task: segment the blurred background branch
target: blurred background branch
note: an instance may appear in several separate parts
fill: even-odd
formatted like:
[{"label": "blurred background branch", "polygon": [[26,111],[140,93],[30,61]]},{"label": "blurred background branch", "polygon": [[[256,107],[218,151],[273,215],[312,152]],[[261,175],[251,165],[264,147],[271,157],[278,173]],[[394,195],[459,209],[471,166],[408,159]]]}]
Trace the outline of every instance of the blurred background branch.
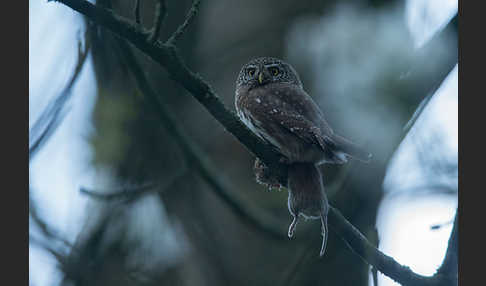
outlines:
[{"label": "blurred background branch", "polygon": [[[84,48],[82,44],[82,38],[78,42],[78,58],[73,73],[65,86],[48,104],[29,130],[29,163],[33,160],[41,149],[50,139],[64,119],[68,111],[67,104],[72,95],[72,89],[83,67],[90,50],[90,43],[84,36]],[[29,216],[32,221],[40,231],[40,237],[35,237],[29,232],[29,241],[40,246],[53,255],[61,266],[65,262],[66,254],[72,250],[72,244],[60,234],[60,232],[50,225],[43,219],[33,198],[31,190],[33,187],[29,181]],[[61,247],[53,246],[59,242],[63,243]],[[62,248],[67,249],[67,251],[61,251]]]},{"label": "blurred background branch", "polygon": [[447,250],[442,265],[438,268],[437,273],[433,276],[440,277],[437,279],[442,279],[442,285],[457,285],[458,281],[458,226],[458,213],[457,210],[455,215],[454,220],[452,231],[449,239],[448,244]]},{"label": "blurred background branch", "polygon": [[[146,183],[142,185],[138,186],[128,187],[124,187],[120,190],[108,190],[110,191],[104,190],[103,191],[97,190],[89,190],[86,188],[81,188],[80,191],[82,193],[96,199],[107,200],[121,199],[125,199],[129,201],[133,200],[149,192],[157,191],[161,189],[164,190],[172,184],[172,182],[170,182],[167,187],[161,188],[159,184],[155,183]],[[173,179],[175,180],[185,174],[183,172],[181,176],[177,176]]]},{"label": "blurred background branch", "polygon": [[51,101],[33,125],[29,132],[29,161],[33,159],[37,153],[49,139],[61,122],[67,111],[65,107],[66,104],[69,100],[72,94],[71,91],[83,67],[89,52],[90,46],[89,41],[87,41],[85,36],[84,47],[83,49],[81,39],[79,40],[78,47],[78,61],[71,77],[62,91],[53,99]]}]

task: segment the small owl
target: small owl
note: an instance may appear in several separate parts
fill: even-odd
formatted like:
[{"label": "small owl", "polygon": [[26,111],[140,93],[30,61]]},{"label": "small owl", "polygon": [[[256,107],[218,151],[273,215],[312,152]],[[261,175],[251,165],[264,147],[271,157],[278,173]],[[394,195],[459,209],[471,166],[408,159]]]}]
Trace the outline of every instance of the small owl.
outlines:
[{"label": "small owl", "polygon": [[[264,141],[272,146],[283,156],[285,163],[289,165],[288,172],[288,207],[293,219],[289,227],[288,236],[292,238],[299,216],[321,220],[323,239],[320,255],[324,255],[327,239],[327,217],[329,206],[323,185],[321,172],[317,165],[324,163],[346,163],[349,157],[367,162],[372,155],[363,150],[348,140],[334,133],[324,118],[323,114],[317,105],[308,94],[304,91],[302,83],[295,69],[289,64],[277,58],[263,57],[254,59],[243,66],[236,81],[235,104],[238,116],[251,131]],[[263,171],[262,162],[257,159],[256,166]],[[271,184],[275,184],[270,178]]]}]

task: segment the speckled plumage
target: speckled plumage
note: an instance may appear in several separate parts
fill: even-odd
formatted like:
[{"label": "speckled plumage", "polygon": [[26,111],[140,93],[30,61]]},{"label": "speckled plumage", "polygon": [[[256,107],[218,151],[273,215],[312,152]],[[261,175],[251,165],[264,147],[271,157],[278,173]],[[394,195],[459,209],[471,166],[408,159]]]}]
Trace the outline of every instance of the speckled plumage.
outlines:
[{"label": "speckled plumage", "polygon": [[[345,163],[350,156],[366,162],[370,157],[369,153],[361,150],[354,144],[342,137],[334,133],[332,129],[326,121],[322,112],[310,96],[306,93],[296,72],[289,64],[275,58],[258,58],[244,65],[239,74],[236,86],[236,93],[235,104],[237,112],[242,121],[258,136],[276,147],[288,159],[289,163],[296,162],[333,163]],[[278,76],[273,78],[265,66],[281,68]],[[249,77],[247,71],[250,66],[257,69],[253,77]],[[264,74],[264,81],[261,85],[257,80],[259,72]]]},{"label": "speckled plumage", "polygon": [[[324,252],[327,239],[327,220],[328,204],[323,185],[320,171],[316,165],[324,163],[345,163],[350,156],[366,162],[371,155],[360,149],[356,145],[336,134],[325,120],[323,114],[317,105],[308,94],[304,91],[302,83],[295,69],[287,63],[279,59],[267,57],[253,59],[243,66],[236,81],[235,104],[237,112],[240,118],[250,130],[281,153],[289,166],[289,180],[288,185],[289,191],[288,208],[294,219],[289,228],[289,237],[292,237],[299,215],[310,218],[320,218],[322,223],[323,239],[321,256]],[[269,178],[269,185],[275,182]],[[259,161],[260,168],[255,170],[263,170]]]}]

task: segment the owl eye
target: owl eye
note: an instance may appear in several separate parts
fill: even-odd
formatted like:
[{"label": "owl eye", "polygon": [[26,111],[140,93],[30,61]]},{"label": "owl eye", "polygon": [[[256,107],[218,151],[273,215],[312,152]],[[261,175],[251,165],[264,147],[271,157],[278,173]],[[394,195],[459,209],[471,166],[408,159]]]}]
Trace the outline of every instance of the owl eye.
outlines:
[{"label": "owl eye", "polygon": [[249,76],[253,76],[255,74],[256,70],[255,68],[249,68],[247,72]]},{"label": "owl eye", "polygon": [[270,67],[272,68],[269,68],[270,73],[274,76],[277,76],[279,73],[279,69],[275,67]]}]

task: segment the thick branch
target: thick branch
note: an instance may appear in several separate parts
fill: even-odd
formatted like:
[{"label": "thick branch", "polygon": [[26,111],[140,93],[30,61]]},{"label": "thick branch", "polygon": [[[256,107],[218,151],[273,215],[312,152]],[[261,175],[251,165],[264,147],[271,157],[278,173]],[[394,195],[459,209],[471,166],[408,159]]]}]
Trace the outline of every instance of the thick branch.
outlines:
[{"label": "thick branch", "polygon": [[119,36],[125,39],[162,66],[166,68],[172,78],[193,95],[229,133],[233,134],[252,154],[262,159],[267,166],[276,172],[282,185],[286,186],[287,176],[287,169],[286,165],[277,163],[281,156],[256,136],[241,122],[233,111],[228,110],[218,96],[204,80],[198,75],[189,70],[180,57],[178,51],[175,46],[156,42],[152,44],[146,37],[151,33],[139,26],[134,24],[129,20],[113,13],[111,10],[98,7],[85,0],[61,0],[60,2],[79,12],[98,24],[107,28]]},{"label": "thick branch", "polygon": [[329,223],[332,227],[330,229],[336,232],[348,245],[351,249],[365,261],[373,266],[381,272],[402,285],[438,285],[435,280],[431,277],[422,276],[415,273],[408,267],[402,265],[395,261],[392,257],[388,256],[381,252],[368,241],[365,236],[348,221],[343,216],[336,208],[332,207],[331,206],[329,214]]}]

